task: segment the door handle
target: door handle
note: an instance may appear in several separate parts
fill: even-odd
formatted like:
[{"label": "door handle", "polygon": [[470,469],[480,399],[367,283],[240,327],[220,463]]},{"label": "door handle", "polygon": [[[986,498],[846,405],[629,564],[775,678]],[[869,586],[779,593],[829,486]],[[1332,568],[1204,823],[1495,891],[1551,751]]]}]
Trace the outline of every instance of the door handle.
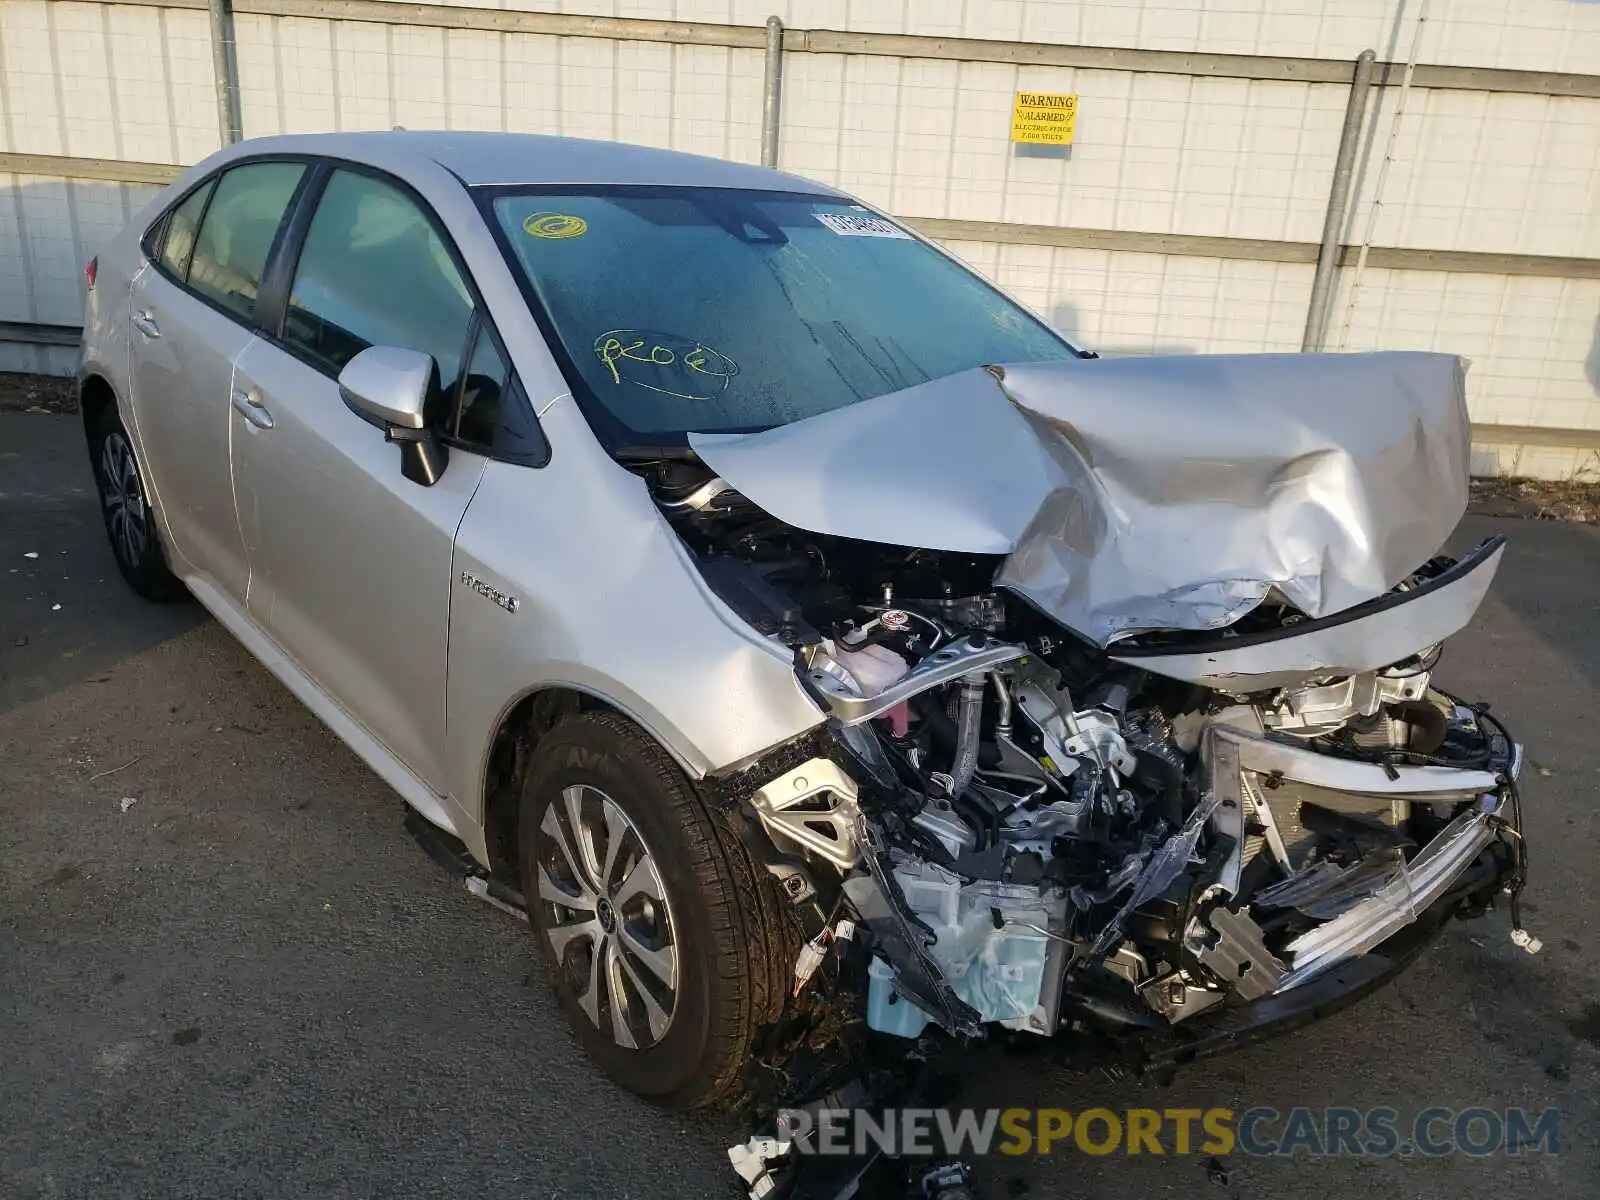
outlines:
[{"label": "door handle", "polygon": [[136,330],[147,338],[154,339],[161,337],[159,327],[150,312],[146,311],[136,313],[132,316],[131,321]]},{"label": "door handle", "polygon": [[255,398],[242,390],[232,390],[231,395],[231,404],[234,410],[257,428],[266,429],[272,428],[274,423],[270,412]]}]

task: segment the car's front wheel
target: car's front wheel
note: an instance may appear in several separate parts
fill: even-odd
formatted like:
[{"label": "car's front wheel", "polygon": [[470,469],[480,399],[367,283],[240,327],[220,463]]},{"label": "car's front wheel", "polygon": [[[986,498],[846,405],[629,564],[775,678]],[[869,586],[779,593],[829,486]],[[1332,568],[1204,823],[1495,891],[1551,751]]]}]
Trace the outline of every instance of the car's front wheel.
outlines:
[{"label": "car's front wheel", "polygon": [[739,1097],[759,1034],[780,1016],[788,967],[786,926],[769,891],[735,836],[722,826],[675,762],[652,740],[615,713],[589,712],[566,720],[540,740],[523,781],[520,812],[521,872],[533,933],[560,1002],[585,1049],[617,1083],[641,1096],[677,1107],[702,1107]]},{"label": "car's front wheel", "polygon": [[97,419],[89,435],[89,450],[106,530],[118,569],[131,588],[147,600],[163,602],[183,597],[185,588],[168,567],[157,534],[154,515],[128,433],[114,409],[109,409]]}]

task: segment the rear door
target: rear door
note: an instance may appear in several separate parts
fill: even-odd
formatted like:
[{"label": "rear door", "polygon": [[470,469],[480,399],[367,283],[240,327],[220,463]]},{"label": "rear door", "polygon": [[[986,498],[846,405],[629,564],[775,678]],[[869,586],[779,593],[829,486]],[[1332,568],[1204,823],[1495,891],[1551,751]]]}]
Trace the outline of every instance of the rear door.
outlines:
[{"label": "rear door", "polygon": [[254,308],[263,272],[284,215],[307,167],[301,162],[270,161],[237,165],[197,187],[155,228],[145,247],[150,263],[133,280],[130,303],[132,400],[139,439],[171,547],[190,570],[206,577],[241,606],[248,590],[248,567],[233,499],[229,459],[230,416],[235,362],[253,338]]},{"label": "rear door", "polygon": [[454,447],[442,476],[432,487],[404,479],[397,447],[341,400],[338,371],[368,345],[396,346],[429,353],[438,366],[434,427],[450,434],[479,317],[464,270],[421,199],[378,173],[341,166],[331,171],[314,209],[294,222],[305,231],[289,278],[281,325],[243,355],[235,385],[246,394],[255,418],[235,417],[234,470],[240,517],[253,573],[248,610],[299,666],[429,786],[442,792],[448,627],[454,536],[484,468],[485,456]]}]

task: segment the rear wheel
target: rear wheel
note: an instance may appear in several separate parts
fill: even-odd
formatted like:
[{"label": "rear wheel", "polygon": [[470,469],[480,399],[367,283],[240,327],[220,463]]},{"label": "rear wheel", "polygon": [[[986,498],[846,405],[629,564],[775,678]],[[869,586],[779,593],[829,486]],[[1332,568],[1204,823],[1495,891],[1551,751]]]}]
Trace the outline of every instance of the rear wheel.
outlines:
[{"label": "rear wheel", "polygon": [[127,432],[113,408],[101,415],[90,432],[89,448],[105,526],[116,563],[124,579],[135,592],[150,601],[164,602],[183,597],[185,588],[168,567],[156,532],[154,515]]},{"label": "rear wheel", "polygon": [[738,1098],[758,1038],[782,1012],[785,926],[739,840],[721,826],[688,779],[659,746],[617,714],[594,712],[570,718],[540,740],[524,779],[520,818],[522,879],[537,949],[566,1014],[585,1049],[621,1087],[674,1107],[701,1107]]}]

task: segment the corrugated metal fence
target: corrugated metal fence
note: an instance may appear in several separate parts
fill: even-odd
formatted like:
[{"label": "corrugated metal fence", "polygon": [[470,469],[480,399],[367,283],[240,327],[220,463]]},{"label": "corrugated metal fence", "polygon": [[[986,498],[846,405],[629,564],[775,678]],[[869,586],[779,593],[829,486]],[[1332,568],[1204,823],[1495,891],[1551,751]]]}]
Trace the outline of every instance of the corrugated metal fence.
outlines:
[{"label": "corrugated metal fence", "polygon": [[[1199,0],[1041,0],[968,6],[939,0],[819,0],[785,15],[839,28],[783,28],[754,0],[648,0],[564,4],[569,13],[363,0],[132,0],[119,3],[0,0],[0,368],[70,371],[84,260],[167,179],[233,135],[404,126],[506,129],[619,139],[778,165],[849,189],[939,239],[1079,341],[1110,352],[1247,351],[1397,347],[1444,349],[1469,355],[1479,469],[1560,477],[1600,472],[1600,76],[1533,68],[1600,60],[1600,5],[1564,3],[1559,24],[1509,24],[1496,0],[1457,0],[1443,17],[1387,0],[1348,0],[1337,23],[1314,6],[1234,0],[1224,24]],[[1024,89],[1079,95],[1078,141],[1067,154],[1014,147],[1006,137],[1013,94]],[[1382,49],[1366,104],[1351,105],[1361,41]],[[1263,53],[1283,47],[1338,51],[1340,58]],[[1320,251],[1328,288],[1314,288]]]}]

